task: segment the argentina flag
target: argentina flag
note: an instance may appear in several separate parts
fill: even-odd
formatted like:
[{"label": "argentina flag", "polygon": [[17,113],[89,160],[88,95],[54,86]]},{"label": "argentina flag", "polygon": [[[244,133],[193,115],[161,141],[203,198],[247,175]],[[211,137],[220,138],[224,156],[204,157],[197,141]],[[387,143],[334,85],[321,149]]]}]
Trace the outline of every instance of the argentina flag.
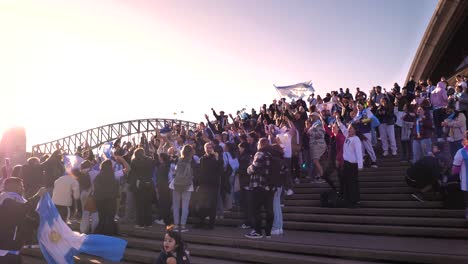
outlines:
[{"label": "argentina flag", "polygon": [[99,149],[99,153],[98,153],[101,158],[106,159],[111,159],[112,153],[113,142],[105,142]]},{"label": "argentina flag", "polygon": [[106,260],[117,262],[122,259],[127,245],[127,241],[114,237],[99,235],[86,235],[75,232],[70,229],[61,218],[49,195],[45,194],[41,199],[36,210],[40,217],[40,225],[38,231],[38,241],[43,255],[48,264],[67,264],[74,263],[74,256],[83,253],[100,257]]},{"label": "argentina flag", "polygon": [[65,155],[63,158],[64,168],[65,166],[65,170],[69,175],[75,169],[80,169],[80,166],[84,159],[76,155]]},{"label": "argentina flag", "polygon": [[315,90],[312,85],[312,82],[308,81],[310,82],[305,82],[292,85],[288,86],[278,86],[274,85],[281,97],[287,97],[291,99],[297,99],[305,97],[310,95],[310,94],[315,92]]}]

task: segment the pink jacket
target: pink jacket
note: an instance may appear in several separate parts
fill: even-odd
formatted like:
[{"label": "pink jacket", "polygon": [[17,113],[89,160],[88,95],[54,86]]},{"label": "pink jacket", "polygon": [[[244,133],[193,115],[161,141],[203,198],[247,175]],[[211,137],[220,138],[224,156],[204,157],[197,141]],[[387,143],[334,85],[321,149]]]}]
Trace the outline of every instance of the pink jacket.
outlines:
[{"label": "pink jacket", "polygon": [[340,168],[344,165],[343,152],[343,148],[345,140],[345,136],[341,132],[336,135],[336,137],[328,126],[324,124],[323,126],[325,131],[331,138],[335,138],[336,146],[336,166]]}]

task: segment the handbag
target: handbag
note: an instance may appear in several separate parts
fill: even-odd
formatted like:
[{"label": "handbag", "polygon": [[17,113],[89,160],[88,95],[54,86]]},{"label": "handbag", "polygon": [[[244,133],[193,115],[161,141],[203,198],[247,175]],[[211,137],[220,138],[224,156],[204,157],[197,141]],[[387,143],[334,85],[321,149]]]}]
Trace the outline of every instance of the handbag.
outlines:
[{"label": "handbag", "polygon": [[90,194],[86,200],[84,207],[84,210],[93,213],[97,211],[96,201],[94,195],[95,194]]}]

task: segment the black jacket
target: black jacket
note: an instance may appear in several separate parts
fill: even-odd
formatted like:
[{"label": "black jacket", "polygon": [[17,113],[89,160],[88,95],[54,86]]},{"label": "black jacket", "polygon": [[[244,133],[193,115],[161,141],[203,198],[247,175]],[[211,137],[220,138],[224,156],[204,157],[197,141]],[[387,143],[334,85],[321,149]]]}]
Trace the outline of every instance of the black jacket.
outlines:
[{"label": "black jacket", "polygon": [[39,218],[35,210],[40,197],[37,196],[30,199],[24,204],[11,199],[6,199],[0,206],[0,224],[0,249],[5,250],[11,250],[15,251],[21,249],[25,240],[31,238],[33,233],[32,231],[38,227]]},{"label": "black jacket", "polygon": [[250,183],[250,176],[247,172],[248,165],[249,167],[250,165],[252,156],[251,155],[248,151],[245,151],[244,153],[239,156],[239,168],[237,172],[239,176],[239,183],[241,188],[248,187]]},{"label": "black jacket", "polygon": [[[156,161],[148,157],[143,158],[145,159],[133,159],[131,163],[131,168],[129,178],[129,182],[131,190],[135,192],[143,186],[142,183],[152,183],[153,172],[156,166],[158,165]],[[139,187],[137,189],[137,181],[140,181]]]},{"label": "black jacket", "polygon": [[206,155],[206,154],[200,158],[200,167],[199,172],[195,180],[195,186],[208,186],[218,188],[221,182],[221,178],[224,172],[224,167],[222,155],[220,155],[218,160],[215,159],[214,155]]}]

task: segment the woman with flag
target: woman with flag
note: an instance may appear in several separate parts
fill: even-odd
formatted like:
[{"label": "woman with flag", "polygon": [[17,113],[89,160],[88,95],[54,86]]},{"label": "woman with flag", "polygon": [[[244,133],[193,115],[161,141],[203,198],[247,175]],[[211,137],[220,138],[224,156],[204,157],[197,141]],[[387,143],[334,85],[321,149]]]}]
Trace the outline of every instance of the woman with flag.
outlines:
[{"label": "woman with flag", "polygon": [[357,113],[352,122],[356,125],[360,133],[362,133],[368,140],[362,141],[363,152],[366,151],[371,159],[371,167],[376,168],[378,167],[376,163],[376,155],[373,148],[371,140],[372,121],[373,113],[368,109],[366,109],[362,103],[357,103]]}]

